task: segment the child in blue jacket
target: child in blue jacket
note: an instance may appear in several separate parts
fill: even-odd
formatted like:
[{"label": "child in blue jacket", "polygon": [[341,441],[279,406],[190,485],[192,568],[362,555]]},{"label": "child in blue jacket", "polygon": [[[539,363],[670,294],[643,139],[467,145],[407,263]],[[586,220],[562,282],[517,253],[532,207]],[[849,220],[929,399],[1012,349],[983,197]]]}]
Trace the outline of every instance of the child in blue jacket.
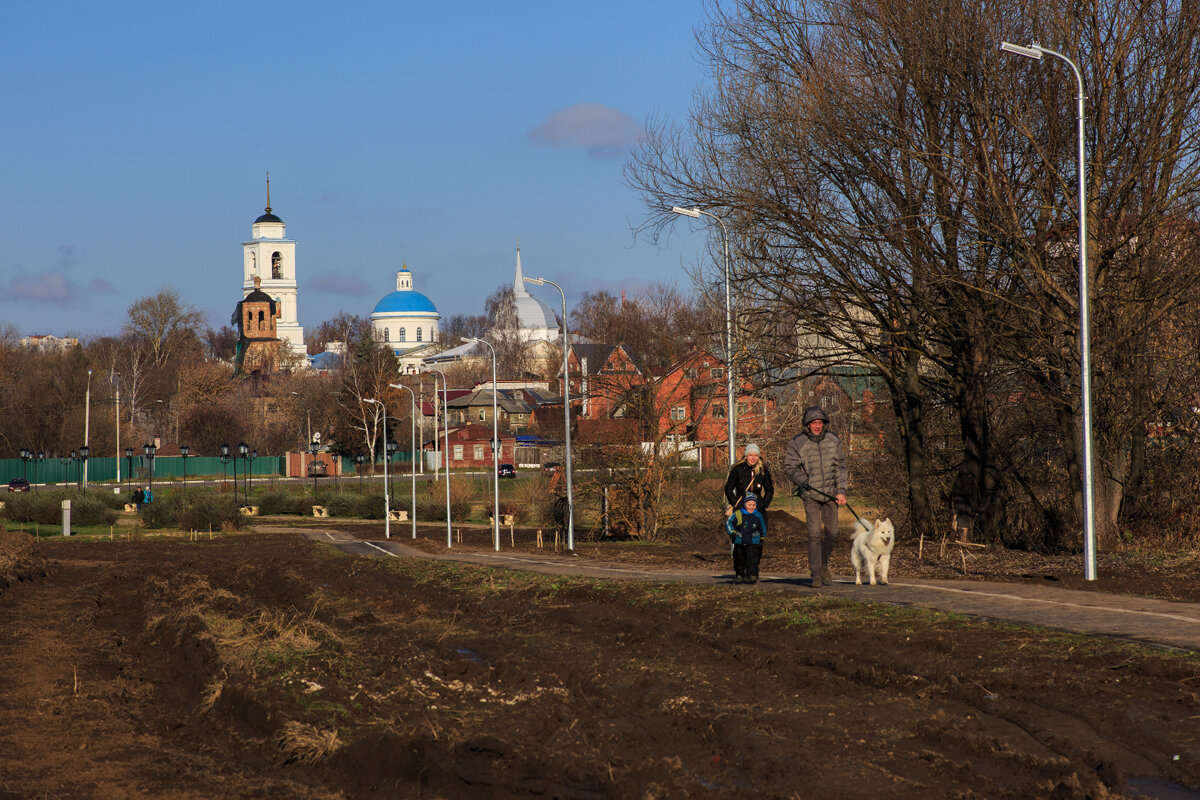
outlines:
[{"label": "child in blue jacket", "polygon": [[732,544],[732,557],[735,574],[735,583],[757,583],[759,575],[759,566],[762,550],[762,543],[766,533],[766,520],[757,509],[758,496],[752,492],[747,492],[743,498],[741,505],[727,520],[725,527]]}]

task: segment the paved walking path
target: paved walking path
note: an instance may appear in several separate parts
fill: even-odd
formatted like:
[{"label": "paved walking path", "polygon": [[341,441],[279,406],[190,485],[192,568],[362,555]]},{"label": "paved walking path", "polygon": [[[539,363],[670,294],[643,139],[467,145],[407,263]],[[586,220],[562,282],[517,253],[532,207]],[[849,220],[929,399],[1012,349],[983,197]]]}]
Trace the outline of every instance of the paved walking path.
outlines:
[{"label": "paved walking path", "polygon": [[[1186,603],[1027,584],[936,580],[901,580],[885,586],[855,585],[852,578],[840,578],[824,589],[811,589],[809,579],[795,574],[763,574],[756,589],[790,591],[944,611],[1085,634],[1125,639],[1150,644],[1200,652],[1200,604]],[[433,555],[393,540],[361,541],[344,532],[305,532],[311,540],[330,543],[349,553],[373,556],[404,556],[459,561],[534,572],[645,581],[663,581],[714,585],[731,583],[731,572],[679,571],[581,559],[563,555],[469,551]]]}]

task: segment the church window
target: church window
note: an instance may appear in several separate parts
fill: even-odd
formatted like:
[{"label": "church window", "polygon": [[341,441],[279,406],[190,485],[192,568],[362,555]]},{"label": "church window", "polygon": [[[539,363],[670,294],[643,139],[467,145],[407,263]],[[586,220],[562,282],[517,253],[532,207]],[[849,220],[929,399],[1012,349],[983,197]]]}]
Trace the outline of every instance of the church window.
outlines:
[{"label": "church window", "polygon": [[406,342],[406,328],[402,327],[399,330],[399,336],[398,341],[402,342]]},{"label": "church window", "polygon": [[246,309],[246,317],[245,328],[248,332],[253,329],[253,311],[250,309]]},{"label": "church window", "polygon": [[418,327],[416,330],[416,341],[421,342],[422,340],[422,330]]},{"label": "church window", "polygon": [[254,253],[249,254],[250,263],[250,267],[251,275],[257,275],[257,270],[256,257]]},{"label": "church window", "polygon": [[264,329],[264,323],[265,317],[264,313],[261,309],[258,313],[258,328],[260,331]]},{"label": "church window", "polygon": [[383,342],[390,342],[390,333],[389,329],[385,327],[383,330]]},{"label": "church window", "polygon": [[272,279],[282,279],[282,258],[280,252],[277,251],[273,253],[271,260],[272,268]]}]

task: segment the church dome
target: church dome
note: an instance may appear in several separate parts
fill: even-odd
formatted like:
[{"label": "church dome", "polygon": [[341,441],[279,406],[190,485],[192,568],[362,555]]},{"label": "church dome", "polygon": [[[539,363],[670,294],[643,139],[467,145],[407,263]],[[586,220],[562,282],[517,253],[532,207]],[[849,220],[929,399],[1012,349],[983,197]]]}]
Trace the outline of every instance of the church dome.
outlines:
[{"label": "church dome", "polygon": [[555,315],[547,302],[528,294],[521,296],[514,294],[514,302],[519,321],[519,328],[526,330],[550,330],[557,331],[558,323]]},{"label": "church dome", "polygon": [[265,223],[270,223],[283,224],[283,221],[276,215],[272,213],[270,208],[268,207],[265,213],[261,215],[256,219],[254,224]]},{"label": "church dome", "polygon": [[372,314],[404,314],[408,313],[429,314],[438,314],[437,309],[431,300],[422,293],[410,289],[391,292],[382,298],[375,307]]}]

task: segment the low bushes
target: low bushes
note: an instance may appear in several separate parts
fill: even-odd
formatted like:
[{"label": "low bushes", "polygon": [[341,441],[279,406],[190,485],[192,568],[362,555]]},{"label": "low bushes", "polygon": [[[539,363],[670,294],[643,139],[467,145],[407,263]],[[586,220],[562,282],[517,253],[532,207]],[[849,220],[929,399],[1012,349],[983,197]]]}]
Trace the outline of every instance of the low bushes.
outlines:
[{"label": "low bushes", "polygon": [[112,525],[118,516],[116,509],[110,508],[112,495],[96,492],[85,492],[78,490],[53,490],[10,494],[6,498],[6,516],[13,521],[53,525],[62,524],[62,503],[66,498],[71,500],[71,520],[73,526],[100,525]]},{"label": "low bushes", "polygon": [[241,526],[241,518],[231,497],[210,493],[192,493],[187,495],[178,494],[143,505],[140,514],[143,526],[150,529],[175,528],[183,530],[235,530]]}]

